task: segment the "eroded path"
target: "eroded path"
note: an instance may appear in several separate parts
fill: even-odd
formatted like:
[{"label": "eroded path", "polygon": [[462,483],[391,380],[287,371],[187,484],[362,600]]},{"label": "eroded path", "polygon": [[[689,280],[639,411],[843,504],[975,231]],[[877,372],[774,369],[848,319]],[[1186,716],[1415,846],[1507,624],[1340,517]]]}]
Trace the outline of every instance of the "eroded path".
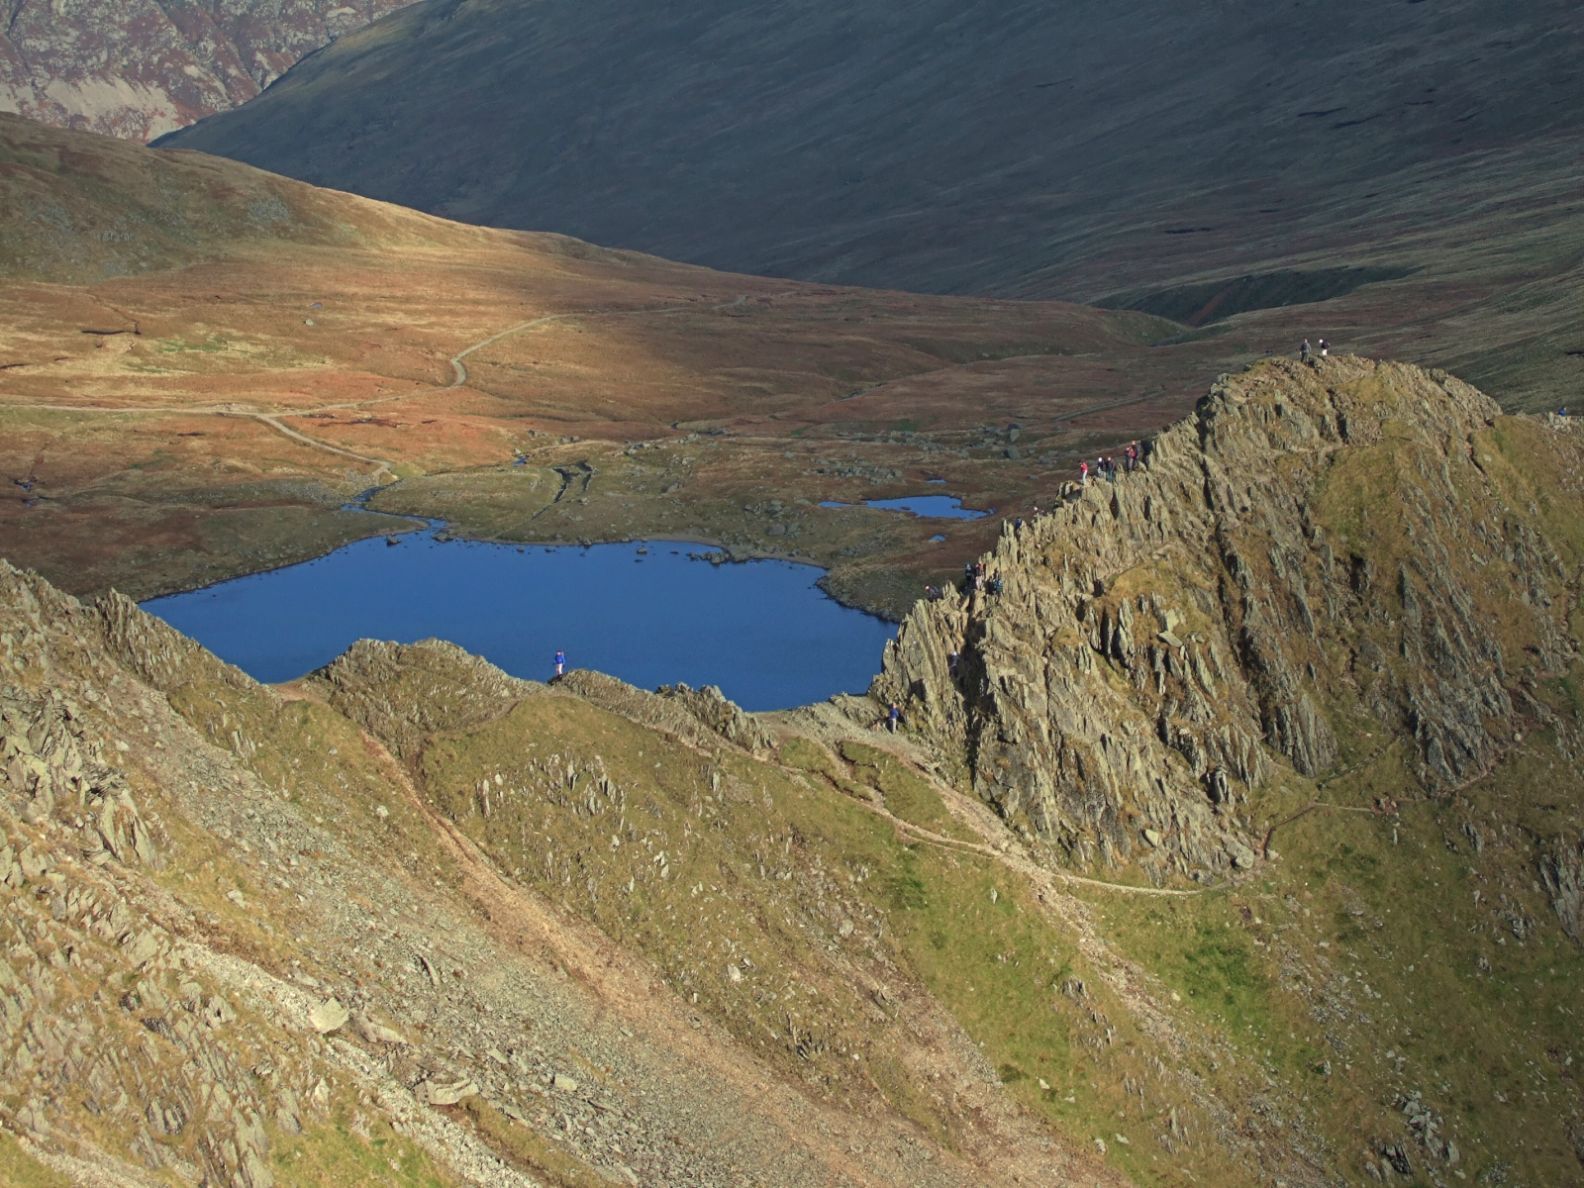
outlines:
[{"label": "eroded path", "polygon": [[[207,415],[251,419],[299,444],[375,467],[368,479],[375,482],[386,476],[395,477],[390,461],[359,453],[324,441],[283,424],[283,418],[308,417],[336,411],[346,411],[413,399],[413,393],[406,392],[364,400],[326,403],[302,408],[259,409],[233,404],[132,408],[121,406],[35,402],[7,403],[2,407],[21,410],[132,416],[183,415]],[[689,310],[714,311],[742,306],[748,299],[742,294],[732,300],[706,306],[690,303],[620,309],[578,310],[540,316],[501,330],[468,346],[447,360],[453,372],[451,380],[438,390],[446,393],[467,386],[470,377],[464,362],[469,356],[509,337],[552,323],[582,319],[654,315],[661,316]]]},{"label": "eroded path", "polygon": [[[229,403],[131,408],[123,406],[48,402],[19,402],[2,405],[12,409],[123,416],[206,415],[251,419],[297,444],[372,467],[366,481],[377,484],[395,476],[393,462],[336,445],[289,425],[285,421],[373,408],[423,398],[425,389],[421,388],[362,399],[326,402],[299,407],[271,408]],[[555,324],[621,318],[664,317],[687,313],[709,313],[741,308],[751,299],[747,293],[709,304],[694,301],[625,308],[589,308],[540,315],[501,329],[467,345],[445,361],[451,373],[447,381],[428,390],[442,393],[459,391],[473,382],[466,362],[475,355],[504,340]],[[1057,419],[1063,422],[1158,398],[1157,391],[1076,410]],[[762,295],[770,300],[797,295],[798,289]],[[885,390],[885,382],[863,392],[863,396]],[[956,370],[958,364],[936,370]],[[916,379],[917,374],[897,378]]]},{"label": "eroded path", "polygon": [[975,854],[1004,865],[1042,889],[1057,883],[1131,895],[1173,899],[1195,898],[1222,889],[1224,884],[1194,888],[1164,888],[1102,880],[1049,868],[1022,852],[1000,819],[939,777],[905,738],[880,731],[864,734],[848,720],[821,706],[802,710],[796,731],[820,742],[838,768],[852,767],[839,751],[840,742],[850,738],[889,755],[930,786],[949,813],[982,841],[976,842],[947,836],[897,817],[882,803],[850,795],[833,781],[833,785],[870,813],[888,822],[901,836],[943,849]]}]

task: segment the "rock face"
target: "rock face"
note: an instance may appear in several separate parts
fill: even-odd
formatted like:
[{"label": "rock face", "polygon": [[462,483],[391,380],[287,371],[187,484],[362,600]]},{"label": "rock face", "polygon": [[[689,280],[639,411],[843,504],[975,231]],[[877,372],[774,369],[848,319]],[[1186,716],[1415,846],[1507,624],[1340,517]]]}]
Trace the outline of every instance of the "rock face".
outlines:
[{"label": "rock face", "polygon": [[281,0],[265,5],[236,0],[198,5],[177,0],[86,0],[66,6],[27,0],[10,0],[0,11],[8,20],[0,34],[0,107],[46,123],[144,141],[248,101],[295,62],[339,36],[404,6],[411,0]]},{"label": "rock face", "polygon": [[[1423,787],[1441,792],[1484,771],[1512,737],[1515,690],[1524,672],[1557,672],[1570,657],[1562,586],[1574,575],[1513,472],[1493,401],[1446,375],[1346,357],[1313,368],[1279,361],[1221,381],[1188,420],[1159,435],[1147,470],[1072,491],[1062,507],[1004,535],[986,563],[1005,589],[918,606],[888,653],[876,696],[905,698],[909,719],[964,759],[978,793],[1004,816],[1083,863],[1137,860],[1157,872],[1200,873],[1252,865],[1263,844],[1252,828],[1248,803],[1291,771],[1314,778],[1400,744]],[[1578,438],[1534,420],[1524,424],[1547,447],[1577,452]]]},{"label": "rock face", "polygon": [[1584,945],[1584,836],[1576,839],[1559,839],[1539,857],[1539,870],[1542,884],[1563,928],[1575,942]]}]

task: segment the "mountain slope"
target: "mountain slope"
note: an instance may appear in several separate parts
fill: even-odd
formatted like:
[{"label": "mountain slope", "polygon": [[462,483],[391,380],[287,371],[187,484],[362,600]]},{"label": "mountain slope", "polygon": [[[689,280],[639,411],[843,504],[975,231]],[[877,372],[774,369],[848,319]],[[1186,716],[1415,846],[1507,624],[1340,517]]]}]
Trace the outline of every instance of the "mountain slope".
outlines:
[{"label": "mountain slope", "polygon": [[239,157],[278,171],[482,223],[548,228],[733,269],[939,290],[1074,292],[1083,267],[1144,227],[1154,254],[1174,255],[1233,226],[1244,244],[1299,235],[1307,212],[1367,208],[1365,188],[1391,195],[1453,164],[1471,184],[1494,154],[1561,144],[1579,131],[1578,85],[1564,49],[1581,21],[1576,6],[1555,2],[1498,12],[1483,4],[1225,6],[1191,13],[1167,4],[994,7],[834,5],[813,0],[747,13],[715,3],[635,14],[619,5],[420,3],[392,21],[342,41],[289,74],[258,102],[181,134],[174,142]]},{"label": "mountain slope", "polygon": [[361,247],[459,249],[489,241],[489,234],[381,203],[359,202],[254,169],[192,153],[156,153],[138,145],[48,127],[0,112],[0,279],[73,285],[184,267],[286,247],[357,249]]},{"label": "mountain slope", "polygon": [[250,99],[295,62],[339,36],[402,6],[408,0],[272,0],[267,4],[228,0],[202,5],[170,0],[85,0],[64,8],[31,0],[10,0],[0,7],[0,108],[48,123],[144,141]]},{"label": "mountain slope", "polygon": [[[361,644],[310,680],[264,689],[116,596],[87,606],[0,565],[0,1170],[129,1184],[207,1177],[241,1183],[1138,1183],[1572,1182],[1584,1164],[1576,983],[1584,968],[1579,585],[1584,442],[1569,424],[1510,416],[1450,378],[1341,358],[1312,374],[1273,364],[1224,382],[1191,420],[1165,433],[1155,466],[1038,520],[987,558],[1008,588],[993,600],[919,608],[876,690],[909,697],[908,730],[876,732],[873,700],[753,717],[688,690],[649,694],[589,672],[547,686],[510,679],[447,644]],[[1236,726],[1263,772],[1202,788],[1188,757],[1211,746]],[[965,671],[989,678],[961,713],[935,655],[966,620]],[[1050,763],[1041,808],[1002,774]],[[1265,837],[1241,863],[1209,840]],[[1246,645],[1225,655],[1229,623]]]},{"label": "mountain slope", "polygon": [[[1569,56],[1584,27],[1579,6],[1559,0],[1519,6],[1448,0],[1430,4],[1240,3],[1191,8],[1156,0],[1069,4],[839,4],[815,0],[746,9],[719,1],[639,10],[615,3],[429,0],[309,58],[252,103],[180,133],[168,143],[220,153],[300,178],[483,224],[547,229],[730,270],[925,291],[1051,297],[1132,305],[1192,323],[1269,309],[1249,330],[1268,350],[1321,334],[1359,348],[1457,368],[1511,406],[1555,407],[1580,380],[1578,285],[1584,233],[1576,202],[1576,144],[1584,135],[1584,93]],[[1285,316],[1280,307],[1317,302],[1326,306]]]},{"label": "mountain slope", "polygon": [[[753,983],[847,976],[841,1005],[743,1001],[736,1009],[782,1030],[753,1045],[731,1035],[732,1014],[685,991],[727,982],[723,968],[654,964],[492,860],[436,810],[439,792],[309,691],[286,695],[258,687],[118,598],[89,609],[4,566],[4,660],[0,877],[5,955],[0,967],[1,1125],[39,1159],[88,1182],[371,1183],[569,1184],[790,1182],[963,1184],[1010,1181],[1012,1168],[1027,1170],[1036,1135],[999,1094],[954,1025],[903,975],[892,981],[895,1019],[861,1040],[885,1080],[912,1063],[952,1068],[979,1119],[933,1135],[887,1102],[824,1027],[837,1018],[855,1041],[872,957],[792,963],[824,949],[788,934],[754,949]],[[503,714],[535,719],[533,737],[559,751],[545,786],[634,802],[633,819],[652,792],[620,769],[621,722],[567,697],[512,681],[449,649],[428,647],[394,657],[414,683],[469,687],[486,723]],[[692,797],[703,783],[742,796],[757,766],[718,741],[702,754],[631,726],[637,742],[667,756]],[[340,686],[385,675],[367,648],[337,666]],[[687,822],[664,798],[662,819],[643,818],[645,841]],[[650,864],[651,898],[664,898],[672,872]],[[757,879],[756,903],[786,894],[786,882]],[[994,1140],[1017,1147],[994,1166],[978,1166]],[[587,727],[598,730],[604,756],[579,754]],[[574,830],[584,809],[546,802]],[[826,910],[859,910],[844,891]],[[1057,1166],[1084,1168],[1085,1160],[1056,1153]],[[862,1102],[862,1123],[837,1112]]]}]

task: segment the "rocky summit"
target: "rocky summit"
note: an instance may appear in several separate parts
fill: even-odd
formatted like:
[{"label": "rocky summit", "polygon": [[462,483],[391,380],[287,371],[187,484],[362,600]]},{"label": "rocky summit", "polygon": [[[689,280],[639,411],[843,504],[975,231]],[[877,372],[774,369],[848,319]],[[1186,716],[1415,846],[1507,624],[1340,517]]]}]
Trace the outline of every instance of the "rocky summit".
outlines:
[{"label": "rocky summit", "polygon": [[[780,714],[746,715],[710,689],[642,691],[584,672],[547,685],[512,679],[449,644],[362,644],[300,683],[264,688],[114,594],[87,604],[0,563],[0,1182],[27,1184],[1118,1184],[1571,1184],[1584,1172],[1577,981],[1584,968],[1580,503],[1584,439],[1567,418],[1514,416],[1450,375],[1348,357],[1262,364],[1219,382],[1189,418],[1156,436],[1143,469],[1065,491],[985,554],[986,587],[917,606],[869,695]],[[896,733],[877,724],[893,699],[905,712]]]},{"label": "rocky summit", "polygon": [[976,792],[1009,819],[1081,863],[1137,860],[1161,876],[1250,867],[1265,846],[1251,806],[1289,774],[1320,779],[1386,746],[1399,747],[1412,780],[1433,796],[1476,779],[1523,736],[1522,718],[1537,712],[1532,686],[1567,671],[1574,650],[1569,625],[1579,560],[1562,507],[1577,506],[1580,440],[1571,420],[1511,421],[1484,395],[1446,374],[1353,358],[1329,358],[1314,366],[1275,362],[1220,382],[1193,414],[1155,439],[1146,470],[1069,491],[1057,511],[1005,533],[986,564],[1005,589],[919,605],[888,658],[878,694],[906,698],[919,725],[965,762]]}]

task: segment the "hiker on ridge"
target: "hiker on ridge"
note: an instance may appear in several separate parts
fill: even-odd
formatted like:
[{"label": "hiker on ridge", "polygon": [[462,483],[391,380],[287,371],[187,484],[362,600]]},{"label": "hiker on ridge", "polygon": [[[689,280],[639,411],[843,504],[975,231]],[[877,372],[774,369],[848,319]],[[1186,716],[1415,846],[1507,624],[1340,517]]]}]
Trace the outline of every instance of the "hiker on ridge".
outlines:
[{"label": "hiker on ridge", "polygon": [[564,675],[566,663],[566,653],[562,650],[556,650],[554,657],[555,676],[559,677]]},{"label": "hiker on ridge", "polygon": [[1299,356],[1302,363],[1310,362],[1311,348],[1308,338],[1304,338],[1301,343],[1299,349]]}]

